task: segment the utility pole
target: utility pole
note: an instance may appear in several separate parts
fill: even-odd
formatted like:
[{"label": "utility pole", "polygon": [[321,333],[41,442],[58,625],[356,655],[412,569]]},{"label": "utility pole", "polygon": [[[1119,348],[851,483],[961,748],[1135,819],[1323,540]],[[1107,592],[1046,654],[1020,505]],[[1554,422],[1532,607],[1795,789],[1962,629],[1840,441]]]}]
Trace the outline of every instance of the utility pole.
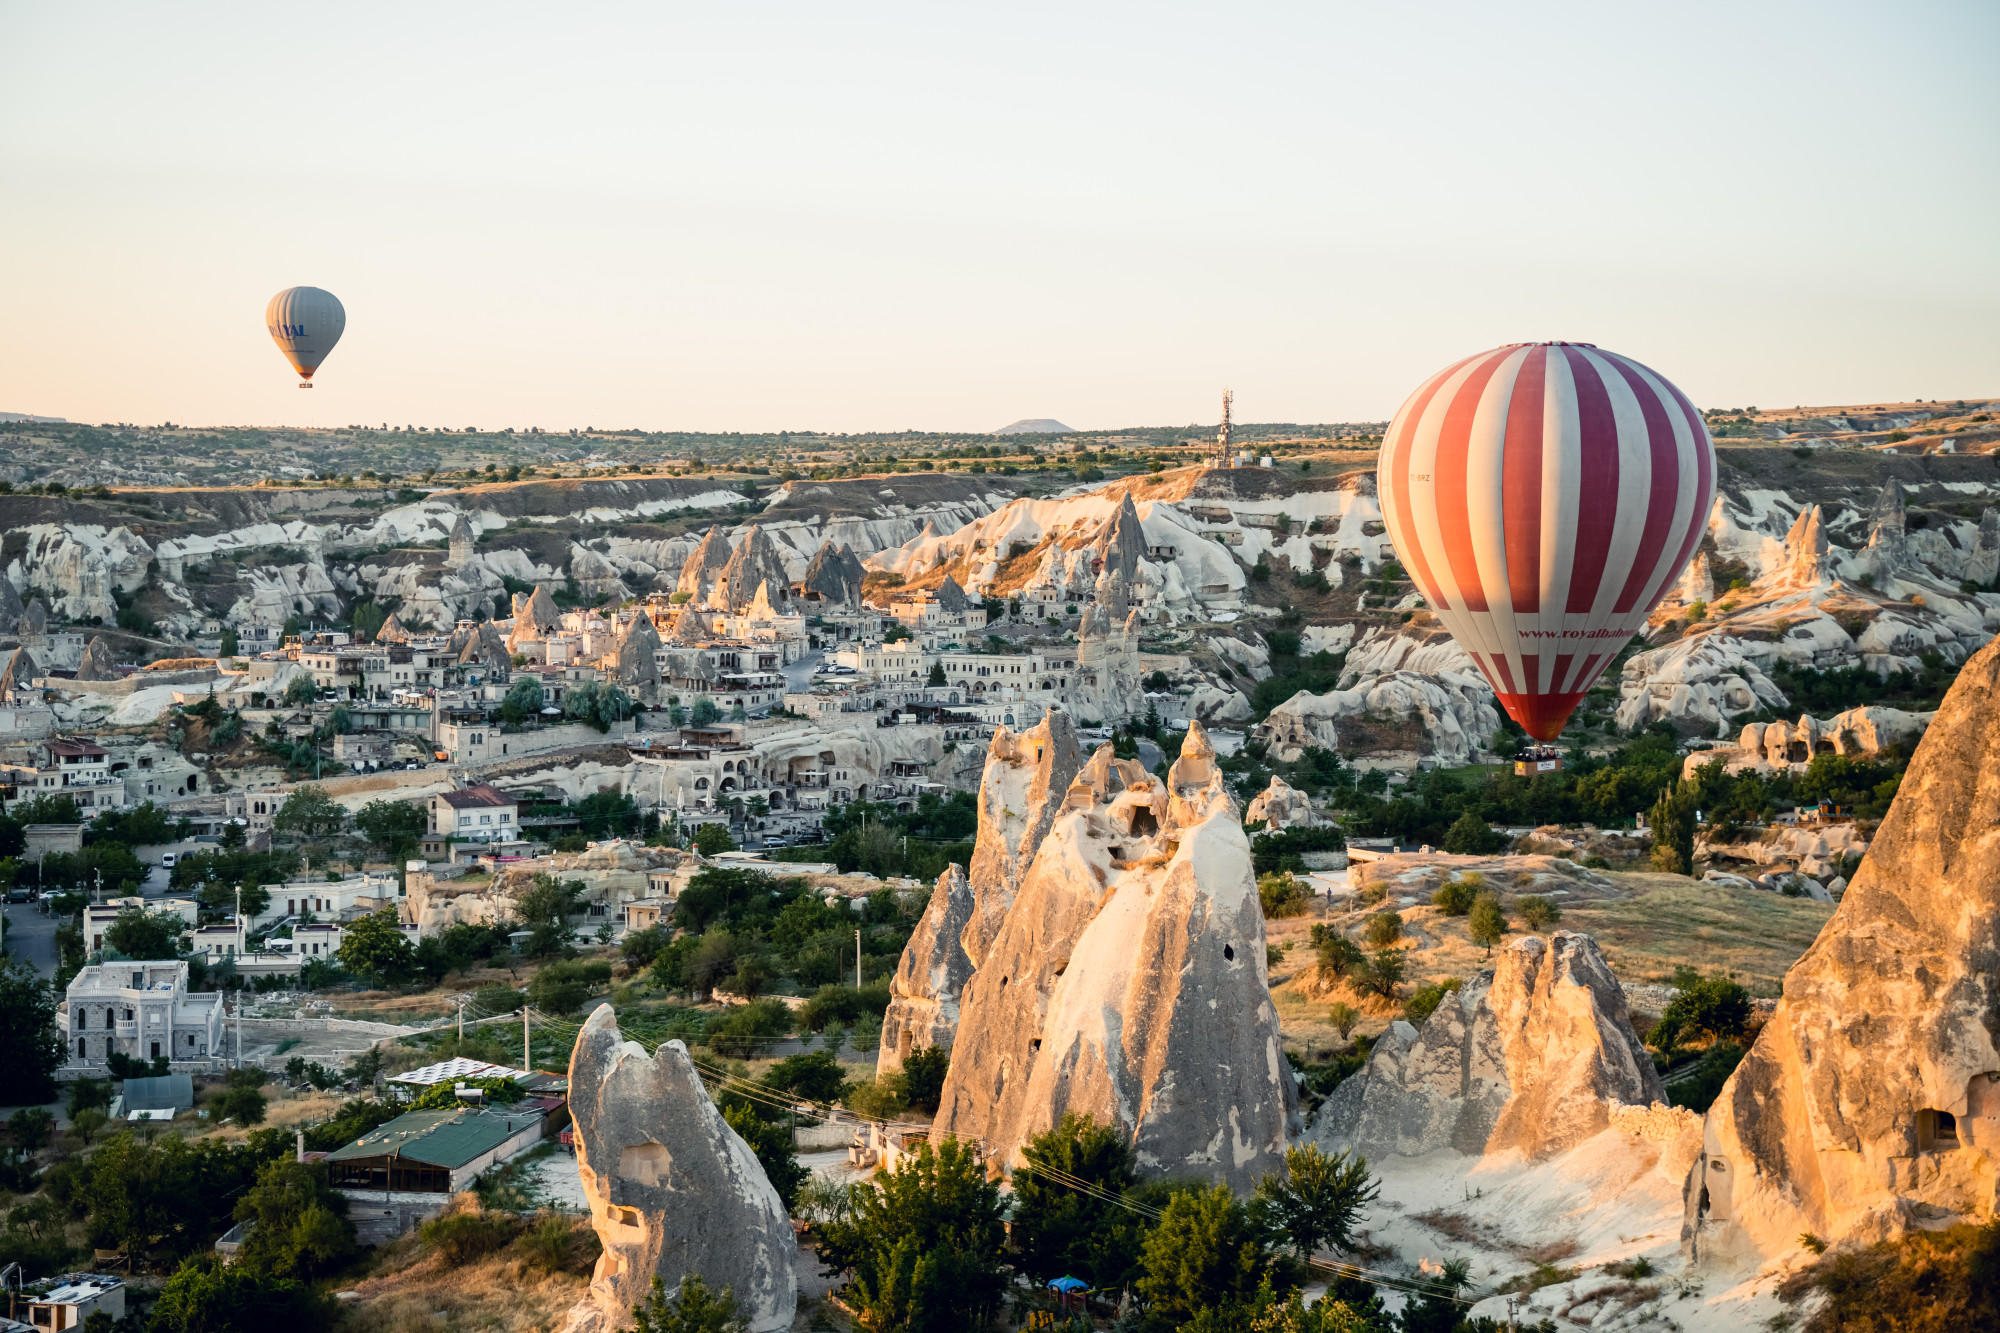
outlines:
[{"label": "utility pole", "polygon": [[855,940],[857,952],[856,967],[856,990],[862,988],[861,931],[857,928],[855,932]]},{"label": "utility pole", "polygon": [[457,999],[457,1036],[458,1042],[462,1046],[464,1038],[464,1012],[466,1003],[469,997],[461,995]]},{"label": "utility pole", "polygon": [[522,1010],[524,1051],[523,1062],[523,1072],[532,1072],[531,1045],[530,1011],[528,1006],[524,1003]]}]

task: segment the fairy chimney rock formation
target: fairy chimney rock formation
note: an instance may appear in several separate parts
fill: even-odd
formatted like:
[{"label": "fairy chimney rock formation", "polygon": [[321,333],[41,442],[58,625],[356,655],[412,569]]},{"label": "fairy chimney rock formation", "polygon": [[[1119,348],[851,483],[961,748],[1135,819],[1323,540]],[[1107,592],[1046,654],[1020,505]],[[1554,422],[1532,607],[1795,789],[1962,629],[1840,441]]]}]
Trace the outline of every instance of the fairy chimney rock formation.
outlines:
[{"label": "fairy chimney rock formation", "polygon": [[446,566],[450,569],[459,569],[471,562],[476,552],[476,536],[461,512],[456,516],[448,535],[448,548]]},{"label": "fairy chimney rock formation", "polygon": [[815,554],[799,584],[799,593],[816,597],[827,606],[851,607],[859,604],[864,571],[848,546],[843,545],[837,551],[830,542],[823,544]]},{"label": "fairy chimney rock formation", "polygon": [[720,526],[711,526],[681,567],[676,586],[677,593],[690,593],[692,605],[700,606],[709,605],[714,601],[717,582],[729,565],[731,553],[727,539]]},{"label": "fairy chimney rock formation", "polygon": [[965,870],[954,863],[938,879],[927,908],[905,948],[891,986],[891,1001],[884,1016],[878,1052],[878,1077],[900,1069],[907,1056],[929,1047],[952,1047],[959,1016],[960,997],[975,968],[960,939],[973,914],[975,899]]},{"label": "fairy chimney rock formation", "polygon": [[75,679],[84,682],[115,681],[123,678],[123,673],[118,670],[110,645],[102,636],[94,636],[87,645],[76,673]]},{"label": "fairy chimney rock formation", "polygon": [[632,1308],[645,1300],[657,1275],[671,1293],[684,1275],[700,1275],[713,1291],[732,1287],[747,1327],[757,1333],[790,1329],[797,1307],[796,1242],[786,1209],[751,1148],[723,1121],[680,1041],[668,1041],[650,1057],[638,1043],[622,1040],[609,1004],[594,1011],[578,1036],[569,1071],[579,1174],[603,1248],[585,1298],[570,1310],[564,1333],[601,1333],[633,1326]]},{"label": "fairy chimney rock formation", "polygon": [[1785,538],[1786,575],[1792,582],[1809,585],[1821,582],[1829,576],[1828,565],[1829,541],[1825,531],[1820,507],[1815,504],[1803,508]]},{"label": "fairy chimney rock formation", "polygon": [[1679,589],[1679,595],[1682,602],[1690,604],[1712,600],[1716,595],[1710,563],[1707,553],[1698,551],[1681,578]]},{"label": "fairy chimney rock formation", "polygon": [[1294,827],[1308,827],[1318,822],[1311,809],[1309,801],[1305,794],[1292,787],[1279,776],[1274,775],[1266,789],[1251,800],[1245,812],[1244,822],[1252,826],[1260,820],[1266,821],[1267,831],[1275,832]]},{"label": "fairy chimney rock formation", "polygon": [[974,905],[961,933],[962,949],[976,968],[997,933],[1035,854],[1056,819],[1070,785],[1083,763],[1073,724],[1066,713],[1053,709],[1037,726],[1017,735],[1004,726],[996,728],[981,777],[977,833],[968,876]]},{"label": "fairy chimney rock formation", "polygon": [[1703,1266],[1736,1270],[1794,1257],[1803,1232],[1834,1242],[1869,1243],[1921,1226],[1991,1219],[2000,1186],[2000,791],[2000,639],[1967,660],[1920,743],[1889,812],[1833,916],[1785,978],[1783,999],[1705,1117],[1703,1155],[1689,1176],[1682,1244]]},{"label": "fairy chimney rock formation", "polygon": [[1907,532],[1906,492],[1899,479],[1891,477],[1884,486],[1872,510],[1870,531],[1866,551],[1870,566],[1878,580],[1885,580],[1897,574],[1909,561]]},{"label": "fairy chimney rock formation", "polygon": [[1245,836],[1207,737],[1196,724],[1164,783],[1102,746],[1071,783],[993,943],[964,991],[959,1035],[935,1127],[942,1133],[978,1138],[995,1149],[997,1166],[1017,1165],[1022,1145],[1072,1112],[1087,1115],[1127,1136],[1140,1171],[1149,1176],[1201,1176],[1244,1191],[1280,1164],[1296,1115],[1296,1090],[1268,989],[1263,921]]},{"label": "fairy chimney rock formation", "polygon": [[1632,1026],[1622,990],[1594,941],[1586,935],[1559,930],[1546,939],[1523,936],[1500,952],[1493,968],[1475,975],[1440,1004],[1420,1030],[1399,1019],[1381,1036],[1364,1070],[1340,1084],[1316,1116],[1310,1137],[1330,1149],[1353,1149],[1368,1157],[1417,1156],[1445,1147],[1470,1156],[1517,1150],[1531,1160],[1556,1155],[1610,1128],[1620,1106],[1647,1107],[1666,1099],[1660,1078]]},{"label": "fairy chimney rock formation", "polygon": [[775,545],[761,527],[752,526],[731,555],[719,579],[715,600],[729,611],[740,614],[750,606],[761,585],[768,584],[772,594],[781,603],[790,598],[790,579]]}]

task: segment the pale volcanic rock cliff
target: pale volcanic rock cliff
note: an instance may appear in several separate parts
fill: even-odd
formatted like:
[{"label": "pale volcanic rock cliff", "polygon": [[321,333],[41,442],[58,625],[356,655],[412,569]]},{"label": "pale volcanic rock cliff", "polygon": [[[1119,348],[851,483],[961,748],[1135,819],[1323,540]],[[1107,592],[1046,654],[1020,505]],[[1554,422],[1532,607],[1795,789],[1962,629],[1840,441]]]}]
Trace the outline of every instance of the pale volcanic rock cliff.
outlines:
[{"label": "pale volcanic rock cliff", "polygon": [[1834,1241],[1870,1242],[1927,1223],[1992,1217],[2000,1183],[2000,724],[2000,644],[1989,644],[1965,665],[1913,757],[1895,802],[1832,919],[1784,979],[1784,998],[1706,1116],[1703,1155],[1688,1179],[1683,1243],[1704,1265],[1745,1266],[1797,1256],[1802,1232]]},{"label": "pale volcanic rock cliff", "polygon": [[1355,1149],[1367,1157],[1418,1156],[1445,1147],[1470,1156],[1516,1150],[1531,1160],[1559,1154],[1612,1127],[1617,1108],[1665,1101],[1661,1080],[1631,1025],[1622,990],[1594,941],[1588,935],[1559,931],[1547,938],[1521,937],[1501,952],[1493,969],[1478,974],[1440,1004],[1421,1030],[1396,1021],[1378,1042],[1365,1069],[1336,1088],[1315,1119],[1311,1137],[1330,1148]]},{"label": "pale volcanic rock cliff", "polygon": [[997,933],[1027,870],[1060,811],[1069,786],[1083,764],[1073,725],[1066,712],[1052,711],[1036,727],[1017,735],[1000,726],[992,739],[980,783],[978,828],[969,873],[975,907],[960,936],[964,952],[976,968]]},{"label": "pale volcanic rock cliff", "polygon": [[575,1125],[579,1174],[603,1248],[588,1293],[570,1312],[564,1333],[598,1333],[632,1326],[632,1308],[645,1300],[657,1275],[671,1294],[683,1275],[700,1275],[713,1291],[732,1287],[747,1328],[762,1333],[790,1328],[797,1308],[796,1242],[786,1209],[750,1147],[723,1120],[679,1041],[664,1042],[650,1058],[637,1042],[622,1041],[609,1005],[597,1008],[580,1032],[570,1065],[570,1103]]},{"label": "pale volcanic rock cliff", "polygon": [[975,900],[968,877],[960,866],[953,864],[939,877],[928,906],[904,950],[891,985],[891,1000],[884,1015],[878,1054],[878,1076],[898,1070],[911,1053],[935,1046],[952,1047],[958,1021],[960,995],[975,969],[959,938],[973,915]]},{"label": "pale volcanic rock cliff", "polygon": [[1296,1116],[1296,1091],[1268,990],[1263,923],[1245,836],[1206,735],[1196,724],[1164,784],[1102,746],[1078,775],[964,997],[960,1032],[936,1125],[940,1132],[982,1140],[1003,1164],[1018,1164],[1022,1144],[1072,1112],[1087,1115],[1127,1136],[1144,1174],[1205,1176],[1243,1191],[1279,1165]]}]

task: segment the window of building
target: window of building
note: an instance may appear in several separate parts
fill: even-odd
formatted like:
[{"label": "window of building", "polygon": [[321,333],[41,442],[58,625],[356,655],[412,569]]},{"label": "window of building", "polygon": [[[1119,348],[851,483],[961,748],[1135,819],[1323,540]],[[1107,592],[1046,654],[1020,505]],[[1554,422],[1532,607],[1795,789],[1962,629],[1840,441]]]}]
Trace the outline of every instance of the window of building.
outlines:
[{"label": "window of building", "polygon": [[1957,1149],[1960,1145],[1956,1116],[1951,1112],[1927,1108],[1918,1112],[1918,1145],[1920,1150],[1949,1151]]}]

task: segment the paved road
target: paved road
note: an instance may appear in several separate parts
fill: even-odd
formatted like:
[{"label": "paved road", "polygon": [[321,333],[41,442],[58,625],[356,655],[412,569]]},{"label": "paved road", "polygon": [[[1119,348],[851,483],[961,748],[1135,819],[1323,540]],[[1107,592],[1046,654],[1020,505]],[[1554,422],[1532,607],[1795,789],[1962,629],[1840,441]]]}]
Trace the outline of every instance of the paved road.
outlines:
[{"label": "paved road", "polygon": [[29,963],[44,977],[53,977],[56,967],[55,936],[57,919],[43,913],[39,905],[31,903],[7,904],[7,951]]},{"label": "paved road", "polygon": [[[6,904],[8,952],[29,962],[44,976],[53,976],[56,969],[55,935],[59,919],[43,911],[38,903]],[[157,849],[143,849],[148,866],[147,878],[140,887],[141,897],[155,900],[167,895],[169,887],[169,873],[157,866]],[[184,851],[194,850],[203,845],[190,842],[176,845],[175,850]]]},{"label": "paved road", "polygon": [[824,662],[824,653],[820,651],[813,651],[782,669],[787,681],[786,689],[788,693],[806,692],[810,689],[812,673]]}]

